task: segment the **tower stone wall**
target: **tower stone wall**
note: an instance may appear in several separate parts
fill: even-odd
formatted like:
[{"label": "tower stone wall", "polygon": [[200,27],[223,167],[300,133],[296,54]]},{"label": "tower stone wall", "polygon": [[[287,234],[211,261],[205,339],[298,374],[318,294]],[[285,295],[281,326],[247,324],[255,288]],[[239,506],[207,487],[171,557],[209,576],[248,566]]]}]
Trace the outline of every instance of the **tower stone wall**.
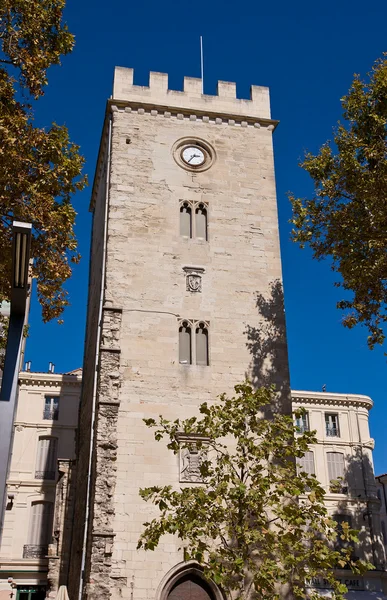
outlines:
[{"label": "tower stone wall", "polygon": [[[94,228],[79,447],[83,455],[77,469],[79,495],[76,510],[77,532],[74,537],[69,597],[77,597],[77,578],[82,562],[82,525],[87,515],[87,444],[93,439],[87,550],[84,560],[84,598],[153,599],[162,595],[163,583],[184,559],[180,544],[174,537],[166,537],[155,552],[146,553],[135,550],[144,523],[154,512],[139,498],[138,488],[154,484],[178,485],[181,478],[179,459],[154,440],[142,419],[162,415],[171,419],[195,414],[199,403],[215,401],[220,392],[232,393],[233,386],[249,375],[256,385],[276,383],[278,391],[276,410],[291,411],[284,318],[281,291],[281,272],[272,137],[277,122],[271,119],[268,88],[252,87],[251,101],[236,99],[234,83],[219,82],[217,96],[201,95],[201,80],[185,78],[183,92],[169,91],[167,75],[151,72],[149,88],[133,85],[133,71],[119,67],[115,73],[113,98],[109,101],[103,139],[101,149],[93,193]],[[209,365],[179,362],[179,329],[183,322],[191,324],[193,337],[199,323],[204,323],[208,337]],[[194,215],[199,204],[207,213],[207,239],[180,234],[181,209],[185,202]],[[201,170],[189,167],[180,160],[183,144],[203,146],[210,158]],[[95,424],[92,429],[94,372],[96,371]],[[106,210],[107,220],[106,237],[102,223]],[[101,319],[96,307],[102,299]]]}]

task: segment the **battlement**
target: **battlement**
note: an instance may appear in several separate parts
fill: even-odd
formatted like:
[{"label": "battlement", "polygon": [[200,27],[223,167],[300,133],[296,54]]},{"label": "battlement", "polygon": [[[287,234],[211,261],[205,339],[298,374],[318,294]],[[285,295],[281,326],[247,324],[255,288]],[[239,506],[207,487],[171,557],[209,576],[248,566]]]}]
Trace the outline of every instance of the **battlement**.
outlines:
[{"label": "battlement", "polygon": [[155,72],[149,72],[149,87],[133,85],[133,69],[122,67],[116,67],[114,76],[113,93],[113,100],[131,103],[153,105],[190,111],[196,111],[214,113],[225,115],[266,119],[271,119],[270,110],[269,87],[251,85],[250,100],[238,99],[236,95],[236,83],[230,82],[218,81],[217,95],[210,95],[202,94],[202,82],[200,78],[184,77],[184,91],[168,90],[168,74]]}]

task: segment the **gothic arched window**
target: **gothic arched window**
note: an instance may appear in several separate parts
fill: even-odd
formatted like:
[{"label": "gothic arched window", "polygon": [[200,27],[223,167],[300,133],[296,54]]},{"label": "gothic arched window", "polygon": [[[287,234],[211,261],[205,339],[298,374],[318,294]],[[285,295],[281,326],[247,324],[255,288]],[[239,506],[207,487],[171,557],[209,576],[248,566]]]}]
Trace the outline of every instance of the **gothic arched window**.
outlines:
[{"label": "gothic arched window", "polygon": [[192,364],[191,339],[191,329],[190,325],[187,321],[183,321],[179,328],[179,362],[182,364]]},{"label": "gothic arched window", "polygon": [[204,323],[199,323],[196,329],[195,335],[196,355],[196,365],[209,365],[208,354],[208,330]]},{"label": "gothic arched window", "polygon": [[195,210],[195,237],[202,239],[207,240],[207,209],[204,204],[199,204]]},{"label": "gothic arched window", "polygon": [[167,597],[167,600],[213,600],[213,594],[208,584],[201,578],[193,574],[189,574],[180,578],[172,588]]},{"label": "gothic arched window", "polygon": [[180,205],[180,235],[190,238],[192,237],[192,211],[189,203],[185,202]]}]

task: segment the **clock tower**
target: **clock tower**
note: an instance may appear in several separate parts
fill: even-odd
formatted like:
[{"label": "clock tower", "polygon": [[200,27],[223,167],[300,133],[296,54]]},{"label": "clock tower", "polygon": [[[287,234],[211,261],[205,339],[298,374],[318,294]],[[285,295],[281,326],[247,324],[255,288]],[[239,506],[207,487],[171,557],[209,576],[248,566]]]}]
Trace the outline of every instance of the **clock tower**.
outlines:
[{"label": "clock tower", "polygon": [[281,290],[281,271],[272,138],[277,122],[270,117],[269,89],[252,85],[250,100],[237,99],[235,83],[219,82],[216,96],[202,95],[201,79],[184,78],[184,91],[168,90],[168,75],[150,72],[149,88],[133,85],[133,70],[119,67],[115,69],[113,97],[108,101],[92,195],[93,226],[87,326],[81,402],[71,556],[61,558],[70,565],[67,582],[70,598],[152,600],[172,600],[190,595],[202,600],[222,598],[215,586],[202,580],[198,565],[184,563],[178,540],[167,536],[153,553],[135,550],[144,523],[154,510],[139,498],[138,488],[155,484],[197,484],[200,475],[195,455],[176,457],[156,441],[142,419],[161,415],[171,419],[195,414],[200,403],[215,401],[219,393],[229,392],[248,375],[257,386],[275,382],[278,392],[276,410],[291,411],[284,317]]}]

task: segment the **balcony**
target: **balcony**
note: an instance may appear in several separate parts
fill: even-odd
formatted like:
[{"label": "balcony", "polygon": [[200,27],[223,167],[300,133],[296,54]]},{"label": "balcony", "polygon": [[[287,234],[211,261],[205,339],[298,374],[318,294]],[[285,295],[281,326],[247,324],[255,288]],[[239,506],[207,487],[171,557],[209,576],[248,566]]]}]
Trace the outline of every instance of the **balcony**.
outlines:
[{"label": "balcony", "polygon": [[297,424],[296,427],[296,433],[302,434],[309,431],[309,427],[308,424]]},{"label": "balcony", "polygon": [[48,552],[48,546],[47,544],[45,545],[24,545],[23,548],[23,558],[28,559],[44,558],[47,556]]},{"label": "balcony", "polygon": [[339,432],[338,427],[332,426],[327,426],[326,429],[326,433],[327,437],[339,437]]},{"label": "balcony", "polygon": [[55,480],[56,471],[35,471],[35,479],[50,480]]},{"label": "balcony", "polygon": [[43,412],[43,419],[46,420],[58,420],[59,410],[58,408],[45,408]]}]

